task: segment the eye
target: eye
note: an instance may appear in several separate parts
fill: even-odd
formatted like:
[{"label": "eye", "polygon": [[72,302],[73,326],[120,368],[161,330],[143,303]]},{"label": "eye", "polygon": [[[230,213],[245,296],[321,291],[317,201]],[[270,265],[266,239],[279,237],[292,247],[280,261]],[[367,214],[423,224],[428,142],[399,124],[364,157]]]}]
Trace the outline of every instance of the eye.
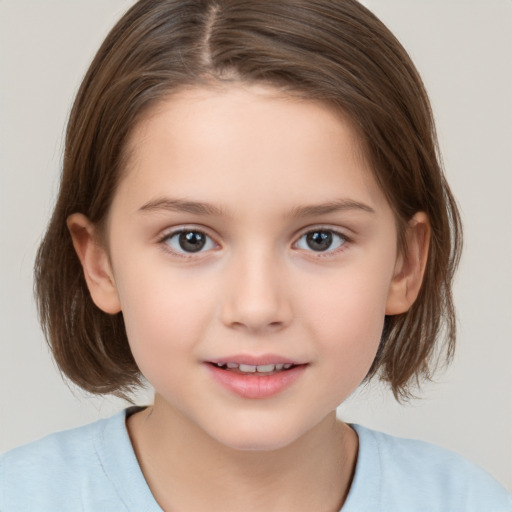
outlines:
[{"label": "eye", "polygon": [[341,234],[331,230],[321,229],[310,231],[301,236],[297,242],[297,247],[304,250],[319,252],[333,251],[337,249],[347,242],[347,239]]},{"label": "eye", "polygon": [[215,247],[215,244],[211,238],[203,232],[196,230],[181,230],[166,236],[162,241],[172,249],[175,253],[197,253],[201,251],[209,250]]}]

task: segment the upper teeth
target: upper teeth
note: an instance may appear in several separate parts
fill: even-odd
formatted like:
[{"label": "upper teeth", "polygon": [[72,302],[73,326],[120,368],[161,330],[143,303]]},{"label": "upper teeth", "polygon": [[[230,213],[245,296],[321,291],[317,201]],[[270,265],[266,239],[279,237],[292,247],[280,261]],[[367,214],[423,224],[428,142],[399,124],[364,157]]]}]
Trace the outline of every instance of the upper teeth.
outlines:
[{"label": "upper teeth", "polygon": [[220,362],[215,364],[219,367],[226,367],[230,369],[237,369],[242,372],[247,373],[269,373],[274,371],[278,371],[291,368],[293,365],[290,363],[280,364],[255,365],[251,365],[235,363],[226,363]]}]

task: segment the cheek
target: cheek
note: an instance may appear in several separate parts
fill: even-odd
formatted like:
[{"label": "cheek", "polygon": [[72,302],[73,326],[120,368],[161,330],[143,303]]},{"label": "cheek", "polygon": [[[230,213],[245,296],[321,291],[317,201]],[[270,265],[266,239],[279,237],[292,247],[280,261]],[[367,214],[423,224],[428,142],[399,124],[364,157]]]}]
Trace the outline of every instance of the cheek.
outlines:
[{"label": "cheek", "polygon": [[199,341],[207,325],[211,301],[204,293],[209,288],[193,286],[193,281],[170,275],[164,271],[160,272],[153,266],[154,271],[125,276],[119,286],[122,309],[128,338],[133,355],[140,369],[145,375],[165,362],[181,357],[193,357],[193,349]]},{"label": "cheek", "polygon": [[310,293],[304,297],[303,319],[307,319],[307,330],[317,339],[318,349],[331,358],[330,373],[331,378],[342,386],[357,386],[366,375],[375,357],[381,338],[384,323],[388,284],[383,278],[369,272],[361,273],[354,271],[346,274],[342,272],[326,286],[320,294],[317,290],[312,297],[311,291],[313,287],[309,287]]}]

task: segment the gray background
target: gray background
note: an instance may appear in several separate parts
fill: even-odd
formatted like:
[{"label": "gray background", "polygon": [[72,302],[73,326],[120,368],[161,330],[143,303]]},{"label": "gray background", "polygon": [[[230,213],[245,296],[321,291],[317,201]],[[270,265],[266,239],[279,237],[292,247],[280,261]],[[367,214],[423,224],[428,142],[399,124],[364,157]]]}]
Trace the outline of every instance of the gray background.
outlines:
[{"label": "gray background", "polygon": [[[456,302],[459,313],[459,345],[454,365],[439,376],[437,383],[425,387],[423,398],[405,407],[395,404],[390,393],[375,384],[358,392],[339,410],[344,419],[403,436],[425,439],[457,451],[485,468],[512,491],[512,334],[512,125],[512,4],[511,0],[366,0],[366,4],[394,31],[416,62],[432,98],[447,174],[462,210],[466,232],[465,251],[456,286]],[[0,452],[53,431],[81,424],[109,415],[126,404],[117,400],[92,398],[64,384],[51,360],[38,325],[32,295],[32,267],[34,255],[55,198],[62,151],[62,139],[71,101],[89,62],[109,28],[132,2],[125,0],[0,0],[0,301]],[[138,403],[148,403],[151,395],[149,391],[139,396]]]}]

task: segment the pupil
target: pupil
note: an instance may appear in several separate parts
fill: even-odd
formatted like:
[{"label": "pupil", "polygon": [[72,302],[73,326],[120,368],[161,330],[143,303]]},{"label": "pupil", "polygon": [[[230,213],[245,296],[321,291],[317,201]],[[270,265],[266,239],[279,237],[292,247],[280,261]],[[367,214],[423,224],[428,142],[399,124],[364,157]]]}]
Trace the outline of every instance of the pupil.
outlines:
[{"label": "pupil", "polygon": [[318,231],[309,233],[306,238],[308,246],[315,251],[323,251],[328,250],[332,243],[332,233],[325,231]]},{"label": "pupil", "polygon": [[184,251],[191,252],[197,252],[201,250],[204,246],[206,242],[205,237],[202,233],[196,232],[184,232],[179,235],[179,242],[180,246]]}]

